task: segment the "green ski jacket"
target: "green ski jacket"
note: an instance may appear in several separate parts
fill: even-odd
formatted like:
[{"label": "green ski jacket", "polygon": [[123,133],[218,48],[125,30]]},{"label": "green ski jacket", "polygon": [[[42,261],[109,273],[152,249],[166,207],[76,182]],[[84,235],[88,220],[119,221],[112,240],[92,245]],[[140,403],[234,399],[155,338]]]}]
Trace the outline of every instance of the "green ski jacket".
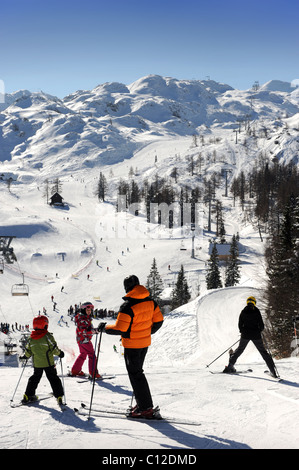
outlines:
[{"label": "green ski jacket", "polygon": [[53,335],[49,332],[46,332],[42,337],[37,337],[41,335],[34,335],[29,338],[28,342],[25,349],[25,356],[28,358],[33,357],[33,364],[35,368],[43,368],[55,365],[54,364],[54,355],[60,356],[61,351],[58,347]]}]

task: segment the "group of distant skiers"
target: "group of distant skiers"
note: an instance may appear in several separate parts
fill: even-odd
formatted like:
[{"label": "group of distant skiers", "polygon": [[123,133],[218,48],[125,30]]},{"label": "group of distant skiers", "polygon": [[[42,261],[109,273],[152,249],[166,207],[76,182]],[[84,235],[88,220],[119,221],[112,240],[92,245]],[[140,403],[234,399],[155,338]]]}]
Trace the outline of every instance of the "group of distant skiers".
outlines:
[{"label": "group of distant skiers", "polygon": [[29,331],[30,327],[30,325],[28,324],[24,325],[20,325],[16,322],[11,324],[1,322],[0,327],[0,332],[5,333],[3,334],[8,334],[11,332],[20,331],[24,332],[25,331]]},{"label": "group of distant skiers", "polygon": [[[140,284],[137,275],[132,275],[124,278],[124,287],[126,294],[123,298],[124,302],[120,307],[115,324],[111,325],[101,322],[97,328],[93,328],[92,321],[93,306],[91,302],[86,302],[82,304],[75,318],[76,330],[76,338],[80,353],[72,366],[71,375],[75,377],[85,375],[81,369],[87,357],[90,377],[94,380],[101,378],[96,366],[97,362],[92,340],[93,335],[104,332],[111,335],[120,335],[124,352],[125,364],[136,401],[136,406],[131,409],[131,417],[152,419],[156,417],[149,386],[143,370],[143,364],[149,347],[151,343],[151,336],[162,326],[164,319],[158,304],[151,298],[148,290]],[[62,359],[65,355],[58,347],[52,334],[48,332],[48,318],[42,314],[33,320],[33,329],[22,358],[28,360],[32,355],[33,359],[34,373],[29,379],[23,398],[23,404],[36,399],[36,389],[44,370],[59,404],[62,403],[64,394],[62,383],[57,374],[54,362],[54,354]],[[228,366],[224,369],[223,373],[235,373],[234,366],[238,358],[244,351],[249,342],[252,341],[264,359],[272,375],[277,376],[273,359],[264,346],[261,333],[264,329],[264,325],[260,311],[256,306],[256,297],[250,296],[247,300],[247,305],[242,311],[239,318],[239,328],[241,335],[239,346],[230,357]]]}]

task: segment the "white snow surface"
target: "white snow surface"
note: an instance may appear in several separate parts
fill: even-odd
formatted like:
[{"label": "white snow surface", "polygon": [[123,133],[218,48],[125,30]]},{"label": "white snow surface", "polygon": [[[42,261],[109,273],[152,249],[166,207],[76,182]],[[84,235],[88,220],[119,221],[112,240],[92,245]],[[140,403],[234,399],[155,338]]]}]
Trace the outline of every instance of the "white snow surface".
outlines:
[{"label": "white snow surface", "polygon": [[[46,156],[47,142],[46,137],[30,156],[35,163],[41,150],[46,163],[42,171],[25,163],[3,161],[2,172],[17,176],[17,182],[8,189],[5,183],[0,184],[0,235],[16,235],[12,243],[19,262],[5,265],[4,273],[0,275],[0,322],[32,324],[32,318],[46,307],[50,322],[49,328],[65,355],[62,362],[67,410],[61,413],[53,397],[31,407],[10,408],[10,399],[17,403],[22,397],[33,367],[26,367],[18,386],[23,366],[11,367],[4,361],[0,367],[0,449],[133,449],[159,450],[222,449],[299,449],[299,367],[298,356],[275,361],[283,382],[279,383],[264,373],[267,367],[251,343],[238,361],[237,369],[243,371],[251,367],[253,372],[239,375],[211,374],[223,370],[228,361],[228,352],[207,367],[219,355],[239,339],[238,317],[249,295],[254,295],[262,312],[265,277],[264,249],[266,236],[261,240],[256,228],[244,217],[239,206],[234,207],[231,197],[223,197],[224,185],[219,190],[225,210],[225,225],[228,239],[238,232],[240,236],[241,281],[237,287],[206,291],[205,280],[209,241],[216,233],[205,231],[195,239],[195,259],[191,258],[191,233],[147,225],[143,215],[139,217],[124,213],[116,213],[109,196],[106,203],[100,203],[94,194],[99,171],[92,168],[81,168],[75,172],[76,162],[64,159],[71,171],[57,175],[59,157]],[[155,405],[160,405],[161,415],[199,422],[200,426],[148,421],[144,422],[91,414],[92,419],[77,415],[72,410],[83,402],[89,405],[92,385],[66,376],[78,353],[74,324],[67,315],[68,306],[91,300],[96,307],[117,310],[122,301],[124,276],[135,273],[145,285],[154,256],[165,287],[165,295],[170,292],[182,263],[193,295],[191,302],[166,315],[162,328],[153,336],[144,367]],[[139,138],[139,146],[130,159],[112,158],[112,164],[100,167],[108,179],[110,194],[116,186],[120,177],[127,178],[129,167],[138,168],[138,178],[151,177],[158,171],[160,175],[167,176],[175,164],[182,172],[187,158],[198,151],[192,147],[192,137],[156,136],[155,139]],[[125,410],[130,405],[132,394],[118,337],[103,334],[99,359],[99,372],[115,378],[95,383],[93,405],[99,408]],[[206,145],[202,153],[212,153],[212,143],[207,143],[209,136],[223,138],[217,148],[231,159],[228,163],[217,161],[206,166],[206,174],[222,167],[231,169],[235,174],[252,166],[257,151],[250,146],[245,149],[231,141],[232,131],[217,126],[206,132]],[[66,209],[49,207],[42,196],[44,178],[61,175],[63,199],[67,204]],[[260,150],[283,148],[286,158],[287,146],[282,139],[295,139],[294,126],[298,124],[298,114],[293,117],[288,134],[279,133],[261,141]],[[12,297],[11,286],[22,282],[21,272],[30,290],[29,297]],[[47,379],[43,376],[37,391],[40,398],[51,391]],[[130,88],[136,95],[148,92],[143,80]],[[113,84],[113,92],[128,93],[120,84]],[[19,342],[20,332],[10,335],[13,342]],[[57,324],[62,314],[69,325]],[[207,220],[207,209],[203,206],[203,225]],[[81,126],[77,116],[73,124],[77,130]],[[0,348],[7,338],[0,332]],[[57,303],[57,310],[53,312],[52,295]],[[59,146],[59,135],[53,134],[53,139]],[[58,359],[57,370],[61,376],[61,364]],[[154,156],[158,154],[158,162],[153,166]],[[191,179],[185,172],[185,184]],[[279,145],[273,142],[281,135]],[[238,94],[235,89],[226,94]],[[96,327],[100,320],[93,320]],[[87,362],[83,370],[87,372]]]},{"label": "white snow surface", "polygon": [[[240,376],[212,375],[209,371],[222,371],[228,360],[227,353],[208,368],[208,364],[239,338],[237,326],[238,316],[248,296],[254,294],[261,301],[259,270],[262,243],[256,235],[245,230],[242,242],[247,248],[242,256],[243,266],[242,286],[206,292],[203,279],[204,258],[190,259],[190,250],[180,251],[181,239],[140,239],[120,239],[106,238],[101,241],[95,234],[95,212],[103,224],[112,216],[104,203],[100,204],[88,194],[88,184],[77,182],[65,183],[66,198],[72,201],[72,208],[65,214],[63,210],[49,208],[40,200],[35,202],[32,188],[20,198],[2,193],[8,201],[14,197],[29,220],[36,214],[31,225],[34,234],[27,238],[16,239],[13,244],[30,290],[29,298],[11,297],[10,290],[12,285],[21,281],[17,265],[6,265],[5,272],[1,277],[1,321],[31,324],[32,318],[45,306],[50,318],[50,330],[66,354],[62,362],[64,375],[71,366],[78,352],[75,337],[75,327],[67,315],[68,306],[91,299],[97,307],[117,308],[123,295],[122,280],[127,274],[136,273],[144,284],[154,256],[158,261],[158,268],[165,279],[175,275],[183,262],[190,280],[193,273],[202,279],[203,294],[165,317],[164,325],[154,336],[146,359],[145,370],[151,389],[155,404],[160,406],[162,415],[198,421],[202,426],[189,426],[149,422],[135,422],[101,416],[88,420],[84,417],[76,416],[72,410],[83,402],[90,404],[91,383],[77,383],[76,379],[65,377],[64,381],[68,410],[62,413],[52,398],[33,407],[10,408],[10,403],[22,369],[4,366],[0,366],[0,410],[1,416],[0,447],[10,449],[84,448],[115,449],[141,449],[298,448],[298,359],[294,358],[277,361],[278,370],[285,381],[278,384],[264,373],[266,367],[258,353],[250,345],[237,364],[239,369],[253,368],[253,373]],[[131,390],[122,354],[113,352],[113,344],[119,349],[118,338],[103,334],[98,368],[102,374],[115,374],[115,378],[95,384],[93,403],[101,408],[126,410],[131,401]],[[14,399],[15,403],[21,399],[32,368],[26,367]],[[44,376],[38,388],[38,393],[41,397],[51,391],[49,384]],[[6,216],[10,226],[18,227],[22,220],[7,210]],[[69,327],[57,325],[62,313],[67,320]],[[52,310],[51,294],[57,302],[57,313]],[[58,252],[66,252],[65,262],[57,256]],[[171,274],[166,271],[169,263],[171,267]],[[83,256],[84,246],[89,248]],[[12,340],[19,338],[16,332]],[[60,374],[60,361],[57,365]]]}]

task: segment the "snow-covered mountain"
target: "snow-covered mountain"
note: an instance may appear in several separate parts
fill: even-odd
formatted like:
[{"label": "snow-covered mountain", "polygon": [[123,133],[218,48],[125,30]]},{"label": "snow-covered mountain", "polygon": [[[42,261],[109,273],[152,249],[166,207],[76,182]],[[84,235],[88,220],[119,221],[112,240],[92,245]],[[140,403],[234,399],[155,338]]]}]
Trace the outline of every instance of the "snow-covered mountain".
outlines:
[{"label": "snow-covered mountain", "polygon": [[[10,167],[30,171],[38,169],[45,175],[49,169],[49,164],[56,160],[58,174],[79,169],[99,167],[106,164],[110,165],[129,158],[146,143],[161,139],[195,135],[199,136],[214,129],[228,129],[231,133],[240,125],[250,122],[252,127],[267,128],[275,141],[280,138],[283,118],[295,117],[294,127],[298,128],[299,112],[298,89],[292,88],[291,84],[274,80],[267,83],[256,90],[236,90],[229,86],[210,80],[180,80],[153,75],[140,79],[128,86],[120,83],[104,83],[89,91],[78,91],[62,99],[42,93],[34,93],[24,90],[5,96],[5,103],[1,104],[0,123],[1,127],[0,142],[0,162],[11,163]],[[290,145],[287,138],[279,149],[280,154]]]}]

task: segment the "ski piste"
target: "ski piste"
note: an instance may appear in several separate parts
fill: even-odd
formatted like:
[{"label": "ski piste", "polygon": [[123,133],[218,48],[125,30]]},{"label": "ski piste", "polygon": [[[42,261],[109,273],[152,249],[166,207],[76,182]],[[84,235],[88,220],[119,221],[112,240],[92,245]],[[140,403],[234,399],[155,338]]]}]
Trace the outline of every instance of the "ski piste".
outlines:
[{"label": "ski piste", "polygon": [[[199,426],[202,424],[198,422],[178,419],[171,417],[165,417],[160,415],[159,407],[156,407],[155,409],[159,417],[150,419],[141,417],[133,417],[129,416],[130,409],[126,411],[117,410],[100,409],[92,406],[91,412],[91,416],[98,417],[102,417],[118,419],[124,419],[134,421],[140,421],[150,423],[156,422],[161,423],[166,423],[182,425]],[[81,415],[85,416],[89,416],[89,406],[83,403],[82,402],[80,408],[74,408],[75,413]]]},{"label": "ski piste", "polygon": [[22,406],[31,406],[37,404],[42,401],[45,400],[50,399],[48,398],[53,398],[53,394],[51,394],[44,397],[38,397],[34,400],[30,401],[26,403],[24,403],[21,401],[17,403],[14,403],[12,400],[10,403],[10,407],[15,408]]}]

